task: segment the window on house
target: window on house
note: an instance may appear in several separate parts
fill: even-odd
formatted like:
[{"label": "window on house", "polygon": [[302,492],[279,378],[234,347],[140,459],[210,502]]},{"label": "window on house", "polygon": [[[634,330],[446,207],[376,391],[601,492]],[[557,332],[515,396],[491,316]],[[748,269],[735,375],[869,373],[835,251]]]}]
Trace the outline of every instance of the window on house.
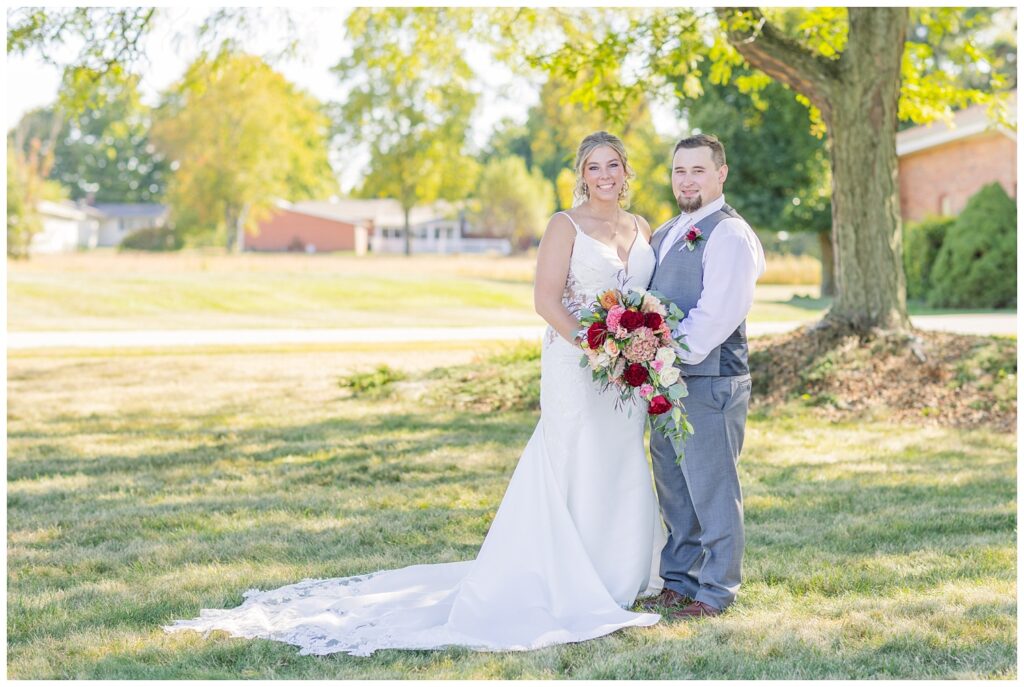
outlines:
[{"label": "window on house", "polygon": [[939,197],[939,206],[938,210],[940,215],[944,216],[948,216],[952,215],[952,201],[949,194],[941,194]]}]

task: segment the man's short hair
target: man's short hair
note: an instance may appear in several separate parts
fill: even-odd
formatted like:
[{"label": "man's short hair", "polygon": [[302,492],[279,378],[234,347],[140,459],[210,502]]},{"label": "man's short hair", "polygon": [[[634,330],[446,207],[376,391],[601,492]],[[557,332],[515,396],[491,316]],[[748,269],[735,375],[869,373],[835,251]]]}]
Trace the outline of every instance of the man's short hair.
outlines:
[{"label": "man's short hair", "polygon": [[691,149],[703,147],[709,147],[711,150],[712,159],[718,169],[726,164],[726,157],[723,145],[715,135],[701,133],[681,139],[677,143],[673,151],[673,159],[677,151],[682,148]]}]

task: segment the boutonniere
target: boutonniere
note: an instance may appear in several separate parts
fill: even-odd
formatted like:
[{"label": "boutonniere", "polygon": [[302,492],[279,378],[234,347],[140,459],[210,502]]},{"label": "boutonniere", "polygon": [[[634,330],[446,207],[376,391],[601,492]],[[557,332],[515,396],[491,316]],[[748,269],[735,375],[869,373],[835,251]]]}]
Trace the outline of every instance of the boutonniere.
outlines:
[{"label": "boutonniere", "polygon": [[689,251],[693,251],[698,243],[705,239],[701,230],[695,227],[693,227],[685,234],[684,239],[685,244]]}]

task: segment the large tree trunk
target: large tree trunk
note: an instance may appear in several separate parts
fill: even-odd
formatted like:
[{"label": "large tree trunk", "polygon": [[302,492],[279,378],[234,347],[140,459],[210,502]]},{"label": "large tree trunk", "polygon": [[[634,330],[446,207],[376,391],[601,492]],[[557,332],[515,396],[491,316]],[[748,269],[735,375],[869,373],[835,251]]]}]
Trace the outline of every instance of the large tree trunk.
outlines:
[{"label": "large tree trunk", "polygon": [[235,233],[234,254],[240,254],[244,251],[245,235],[245,226],[249,210],[248,206],[244,206],[235,219],[234,233]]},{"label": "large tree trunk", "polygon": [[822,273],[820,292],[820,297],[834,297],[836,293],[835,282],[835,254],[833,248],[831,231],[819,231],[818,236],[821,255]]},{"label": "large tree trunk", "polygon": [[404,254],[409,257],[412,253],[411,248],[411,237],[410,216],[411,208],[407,207],[403,207],[404,215]]},{"label": "large tree trunk", "polygon": [[237,237],[235,230],[236,222],[236,216],[233,209],[229,207],[225,209],[224,218],[226,237],[226,249],[228,253],[234,253],[234,244]]},{"label": "large tree trunk", "polygon": [[[899,330],[911,327],[906,310],[905,280],[902,266],[895,141],[902,60],[909,17],[907,8],[849,8],[848,43],[838,61],[811,52],[782,34],[755,9],[745,14],[737,10],[719,10],[732,44],[754,66],[809,98],[821,110],[829,135],[832,176],[832,204],[836,275],[836,297],[825,321],[863,333],[872,329]],[[741,25],[727,25],[735,17],[753,20]]]},{"label": "large tree trunk", "polygon": [[906,23],[906,9],[902,10],[904,21],[898,30],[899,21],[888,10],[872,9],[869,14],[855,14],[851,8],[851,22],[866,21],[874,24],[865,33],[865,39],[872,39],[870,49],[846,64],[845,87],[832,93],[833,109],[825,119],[829,132],[832,175],[833,232],[836,256],[836,298],[826,318],[861,331],[875,327],[901,330],[910,326],[906,310],[905,278],[902,265],[902,249],[897,178],[898,163],[895,142],[900,81],[899,77]]}]

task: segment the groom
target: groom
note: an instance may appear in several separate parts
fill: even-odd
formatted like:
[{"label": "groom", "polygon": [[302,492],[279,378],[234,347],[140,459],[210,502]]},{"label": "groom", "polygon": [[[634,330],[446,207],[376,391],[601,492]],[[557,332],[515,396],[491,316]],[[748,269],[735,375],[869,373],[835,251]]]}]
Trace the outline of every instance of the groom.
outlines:
[{"label": "groom", "polygon": [[685,459],[680,467],[670,441],[658,432],[652,432],[651,447],[656,486],[669,537],[661,555],[660,572],[665,584],[662,593],[644,605],[671,607],[671,618],[695,618],[718,615],[734,601],[741,581],[741,567],[744,544],[742,497],[737,471],[751,389],[745,321],[753,301],[755,282],[765,269],[764,251],[750,226],[725,202],[722,189],[728,173],[724,148],[714,135],[698,134],[677,142],[672,160],[672,187],[682,213],[655,231],[652,243],[658,262],[649,288],[671,299],[686,315],[675,334],[684,336],[689,351],[682,354],[680,366],[690,392],[684,403],[695,433],[684,444]]}]

